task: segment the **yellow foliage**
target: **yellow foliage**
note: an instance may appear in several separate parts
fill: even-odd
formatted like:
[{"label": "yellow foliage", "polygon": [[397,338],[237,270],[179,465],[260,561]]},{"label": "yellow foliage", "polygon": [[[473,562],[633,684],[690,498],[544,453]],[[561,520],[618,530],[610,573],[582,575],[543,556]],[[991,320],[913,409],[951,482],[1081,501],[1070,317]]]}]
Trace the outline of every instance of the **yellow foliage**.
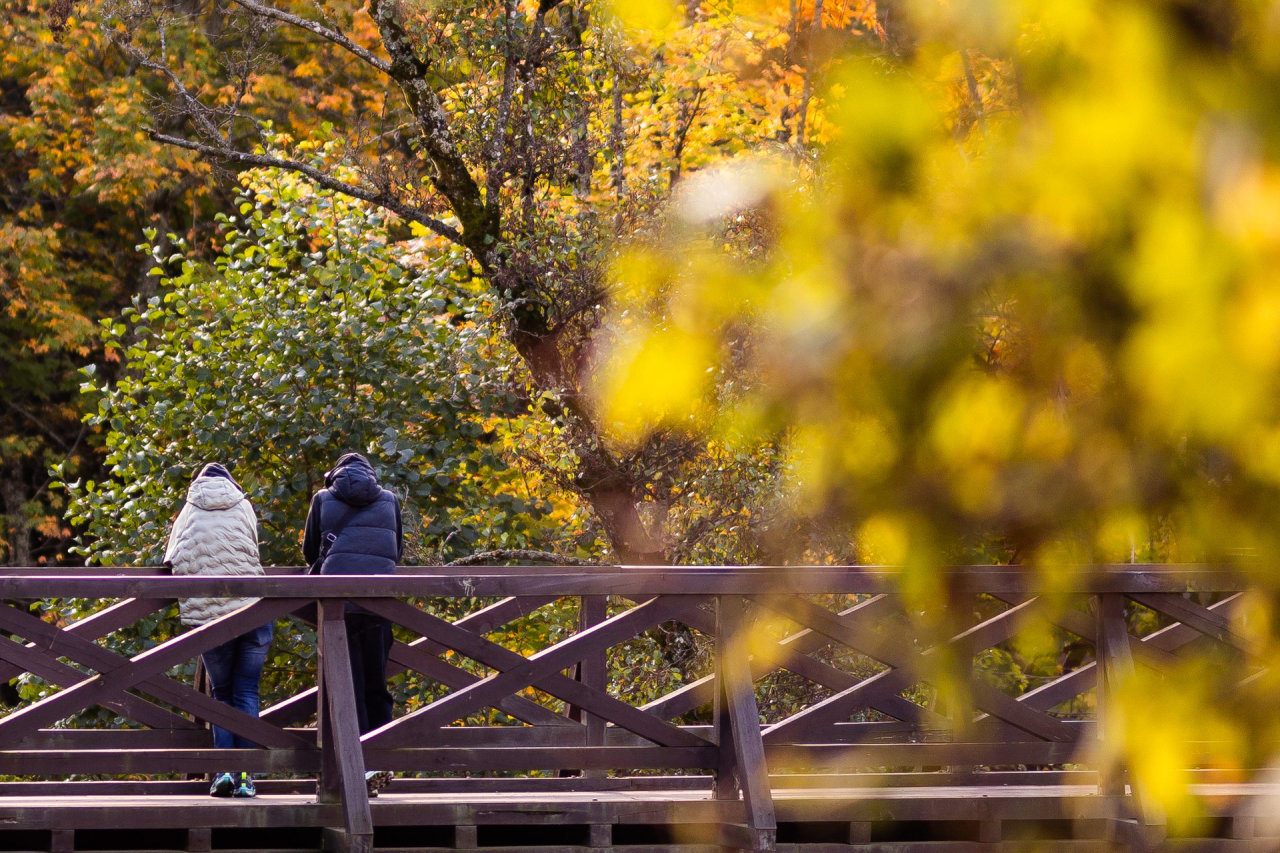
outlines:
[{"label": "yellow foliage", "polygon": [[[765,159],[766,142],[689,180],[661,236],[617,262],[624,354],[646,353],[645,374],[662,393],[613,382],[601,395],[636,393],[629,423],[642,430],[669,423],[642,411],[703,412],[704,383],[667,381],[662,351],[644,344],[680,328],[680,353],[712,354],[728,392],[706,418],[712,435],[740,434],[778,441],[794,520],[851,530],[861,559],[900,565],[900,590],[921,607],[947,604],[938,569],[976,538],[980,554],[1022,561],[1042,592],[1057,601],[1078,584],[1080,567],[1100,562],[1207,560],[1236,566],[1258,586],[1243,606],[1248,643],[1269,661],[1279,651],[1274,616],[1280,593],[1280,304],[1280,127],[1271,115],[1280,67],[1274,46],[1280,22],[1268,3],[1230,2],[1204,16],[1137,0],[920,0],[896,5],[907,24],[900,55],[852,50],[821,67],[807,157]],[[1139,779],[1180,820],[1189,820],[1181,770],[1203,760],[1230,767],[1252,738],[1275,729],[1212,697],[1215,673],[1203,661],[1160,681],[1144,680],[1123,687],[1128,753]],[[760,126],[794,130],[778,108],[807,84],[804,65],[769,67],[771,52],[785,45],[782,3],[739,6],[741,41],[708,41],[696,58],[753,66],[774,94],[733,99]],[[724,251],[725,236],[743,221],[761,222],[753,254]],[[633,115],[647,123],[655,146],[669,142],[673,130],[636,100]],[[1280,700],[1280,680],[1260,673],[1249,683],[1261,707]],[[823,20],[863,22],[868,6],[827,4]],[[683,97],[723,82],[693,62]],[[1207,755],[1196,742],[1216,738],[1224,752]],[[1158,725],[1141,707],[1161,706]],[[814,6],[798,3],[801,22]]]}]

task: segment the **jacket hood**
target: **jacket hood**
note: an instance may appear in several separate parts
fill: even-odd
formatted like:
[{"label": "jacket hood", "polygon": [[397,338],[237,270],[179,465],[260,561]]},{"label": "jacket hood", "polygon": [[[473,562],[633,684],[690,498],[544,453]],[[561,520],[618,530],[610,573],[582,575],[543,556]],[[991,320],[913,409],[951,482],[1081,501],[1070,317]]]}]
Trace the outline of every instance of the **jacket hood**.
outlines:
[{"label": "jacket hood", "polygon": [[371,503],[379,497],[382,491],[373,468],[364,457],[356,453],[349,453],[340,457],[333,469],[326,473],[325,482],[332,493],[346,504],[353,506],[363,506]]},{"label": "jacket hood", "polygon": [[187,494],[187,501],[202,510],[227,510],[246,499],[239,487],[229,476],[205,476],[203,474],[190,484]]},{"label": "jacket hood", "polygon": [[243,492],[243,488],[235,480],[231,473],[222,463],[212,462],[204,465],[202,469],[192,478],[219,477],[224,478],[231,481],[239,489]]}]

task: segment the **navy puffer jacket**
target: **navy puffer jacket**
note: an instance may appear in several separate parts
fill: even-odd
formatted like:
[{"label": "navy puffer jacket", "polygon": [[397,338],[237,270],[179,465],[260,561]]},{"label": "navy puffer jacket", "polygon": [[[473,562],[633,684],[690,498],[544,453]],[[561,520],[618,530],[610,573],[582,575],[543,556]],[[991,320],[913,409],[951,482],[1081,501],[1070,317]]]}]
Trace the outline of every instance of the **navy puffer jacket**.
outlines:
[{"label": "navy puffer jacket", "polygon": [[308,565],[312,565],[319,556],[325,533],[336,532],[337,536],[318,571],[322,574],[393,574],[402,555],[403,539],[399,502],[394,494],[380,486],[375,473],[366,459],[358,454],[345,454],[325,476],[326,487],[313,496],[305,528],[303,552]]}]

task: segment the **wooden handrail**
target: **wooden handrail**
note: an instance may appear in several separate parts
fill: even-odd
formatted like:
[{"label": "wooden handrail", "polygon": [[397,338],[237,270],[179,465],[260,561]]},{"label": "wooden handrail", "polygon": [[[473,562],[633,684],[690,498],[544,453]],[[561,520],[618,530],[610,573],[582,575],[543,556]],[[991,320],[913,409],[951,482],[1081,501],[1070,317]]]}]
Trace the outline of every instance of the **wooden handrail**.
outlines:
[{"label": "wooden handrail", "polygon": [[[373,829],[361,775],[367,766],[407,773],[571,770],[586,788],[610,771],[701,770],[713,775],[715,795],[740,801],[742,824],[725,835],[762,851],[776,844],[769,776],[781,773],[880,771],[887,767],[1054,766],[1087,762],[1099,733],[1092,720],[1052,713],[1066,701],[1099,688],[1104,709],[1116,682],[1137,666],[1163,665],[1194,639],[1204,638],[1247,658],[1248,648],[1227,617],[1245,578],[1227,567],[1176,565],[1086,566],[1054,595],[1075,594],[1083,610],[1042,612],[1034,574],[1020,567],[982,566],[941,568],[952,606],[943,636],[911,635],[893,567],[408,567],[388,576],[309,576],[299,567],[271,567],[265,577],[174,577],[155,567],[112,569],[0,569],[0,599],[96,598],[123,602],[69,626],[53,626],[15,606],[1,606],[0,677],[30,672],[61,688],[0,718],[0,774],[52,778],[76,774],[192,774],[234,766],[265,774],[319,775],[320,803],[341,817],[343,847],[367,850]],[[250,718],[165,675],[167,670],[261,621],[272,620],[306,606],[319,613],[318,685],[300,685],[296,695]],[[362,737],[356,732],[341,613],[348,600],[386,616],[418,639],[395,645],[392,661],[448,688],[444,696]],[[609,649],[672,619],[715,639],[713,668],[705,677],[637,708],[619,700],[607,682]],[[1018,696],[1003,692],[972,672],[972,656],[1012,638],[1028,619],[1042,619],[1095,648],[1093,658]],[[187,596],[251,596],[257,603],[129,658],[94,642]],[[530,610],[566,597],[584,600],[579,631],[530,654],[506,648],[486,635]],[[762,720],[753,683],[783,668],[821,686],[826,693]],[[924,703],[903,691],[930,683],[938,660],[949,661],[971,705]],[[93,704],[106,706],[142,729],[64,730],[51,726]],[[410,601],[452,597],[501,599],[451,623],[421,609]],[[264,745],[262,749],[218,752],[191,721],[214,723]],[[1126,602],[1161,613],[1161,630],[1138,638],[1123,622]],[[525,726],[457,725],[487,707],[499,707]],[[827,647],[840,647],[863,662],[855,672],[820,654]],[[1123,768],[1105,767],[1099,782],[1110,791],[1123,790]],[[982,596],[988,616],[964,622],[970,596]],[[459,657],[477,661],[492,672],[481,676],[456,665]],[[711,710],[695,724],[680,717],[709,702]],[[318,725],[296,725],[319,708]]]}]

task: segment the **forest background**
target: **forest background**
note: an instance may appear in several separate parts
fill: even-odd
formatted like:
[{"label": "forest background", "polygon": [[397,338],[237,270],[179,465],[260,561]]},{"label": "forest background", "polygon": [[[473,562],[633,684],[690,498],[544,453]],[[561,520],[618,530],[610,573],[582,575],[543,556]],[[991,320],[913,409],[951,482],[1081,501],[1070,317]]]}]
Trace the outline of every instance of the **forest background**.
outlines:
[{"label": "forest background", "polygon": [[[918,0],[722,0],[697,4],[506,0],[449,3],[3,2],[0,23],[0,364],[0,554],[9,566],[154,564],[192,472],[210,458],[230,462],[261,516],[264,562],[295,564],[307,498],[340,451],[366,452],[405,503],[411,564],[521,559],[610,563],[883,563],[900,567],[903,593],[926,610],[946,610],[939,569],[949,563],[1020,563],[1049,595],[1082,566],[1153,559],[1234,564],[1252,583],[1240,625],[1263,659],[1275,654],[1280,430],[1280,122],[1280,6],[1263,0]],[[1168,680],[1174,726],[1226,725],[1248,743],[1274,740],[1273,724],[1240,710],[1274,706],[1274,679],[1255,679],[1253,703],[1210,704],[1211,679]],[[1011,691],[1060,665],[1055,655],[1015,643],[990,667]],[[53,602],[49,618],[72,617],[84,603]]]}]

